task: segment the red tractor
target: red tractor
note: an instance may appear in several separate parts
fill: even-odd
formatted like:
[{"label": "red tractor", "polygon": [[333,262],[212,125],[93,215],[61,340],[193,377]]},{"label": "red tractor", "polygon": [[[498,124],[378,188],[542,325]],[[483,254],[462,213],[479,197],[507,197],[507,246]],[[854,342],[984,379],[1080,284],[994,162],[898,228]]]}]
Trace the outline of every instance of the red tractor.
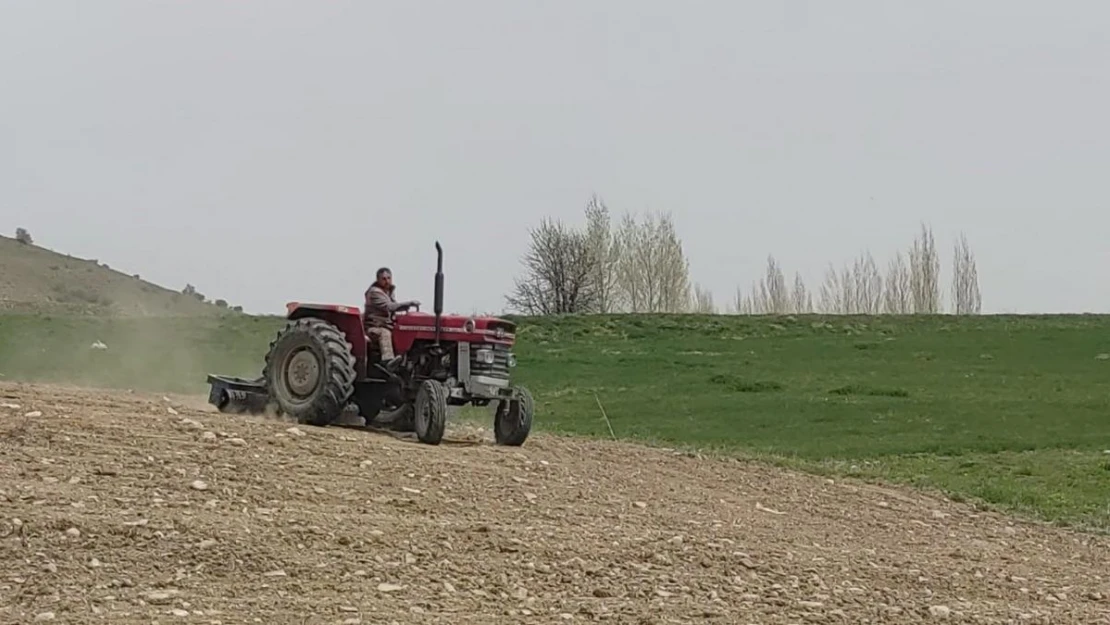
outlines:
[{"label": "red tractor", "polygon": [[392,334],[394,350],[401,362],[388,369],[382,365],[376,341],[366,337],[360,307],[292,302],[287,305],[287,323],[270,345],[261,378],[253,380],[209,374],[211,389],[209,401],[225,412],[262,411],[268,403],[303,424],[326,426],[336,422],[349,406],[356,407],[368,425],[413,432],[422,443],[438,444],[443,436],[449,406],[486,406],[495,401],[494,431],[497,444],[521,446],[530,432],[534,409],[533,397],[525,387],[511,383],[510,371],[516,363],[512,350],[515,340],[515,323],[498,318],[443,315],[442,248],[437,241],[437,271],[435,277],[434,314],[416,311],[397,314]]}]

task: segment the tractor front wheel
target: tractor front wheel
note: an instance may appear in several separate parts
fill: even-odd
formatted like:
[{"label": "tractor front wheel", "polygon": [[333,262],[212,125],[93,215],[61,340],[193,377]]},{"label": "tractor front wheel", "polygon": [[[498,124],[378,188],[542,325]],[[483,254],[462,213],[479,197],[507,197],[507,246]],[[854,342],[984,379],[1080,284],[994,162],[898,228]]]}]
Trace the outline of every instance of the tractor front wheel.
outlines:
[{"label": "tractor front wheel", "polygon": [[274,340],[266,357],[263,374],[269,394],[283,413],[296,419],[298,423],[320,426],[330,425],[341,415],[354,390],[355,362],[351,347],[342,333],[334,325],[317,318],[304,318],[289,322]]},{"label": "tractor front wheel", "polygon": [[494,425],[495,440],[498,445],[513,446],[522,446],[529,435],[533,420],[534,408],[534,399],[526,387],[518,386],[515,390],[515,395],[512,399],[499,401],[495,412]]},{"label": "tractor front wheel", "polygon": [[444,434],[448,409],[446,388],[436,380],[424,380],[418,389],[413,407],[413,422],[415,433],[421,442],[432,445],[438,445],[441,441]]}]

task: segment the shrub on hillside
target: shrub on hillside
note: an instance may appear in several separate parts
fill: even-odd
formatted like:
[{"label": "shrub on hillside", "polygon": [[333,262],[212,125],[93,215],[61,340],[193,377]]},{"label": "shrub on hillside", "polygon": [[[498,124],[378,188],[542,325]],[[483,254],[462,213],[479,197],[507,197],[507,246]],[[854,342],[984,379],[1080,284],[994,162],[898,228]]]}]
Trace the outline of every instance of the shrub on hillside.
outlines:
[{"label": "shrub on hillside", "polygon": [[197,292],[195,287],[191,284],[187,284],[182,291],[182,294],[190,296],[199,301],[204,302],[206,298],[204,294]]},{"label": "shrub on hillside", "polygon": [[33,244],[33,239],[30,233],[25,228],[20,227],[16,229],[15,235],[15,239],[20,243],[27,245]]},{"label": "shrub on hillside", "polygon": [[87,304],[107,306],[112,303],[110,299],[101,295],[90,289],[82,287],[69,287],[61,285],[57,285],[53,287],[55,301],[73,304]]}]

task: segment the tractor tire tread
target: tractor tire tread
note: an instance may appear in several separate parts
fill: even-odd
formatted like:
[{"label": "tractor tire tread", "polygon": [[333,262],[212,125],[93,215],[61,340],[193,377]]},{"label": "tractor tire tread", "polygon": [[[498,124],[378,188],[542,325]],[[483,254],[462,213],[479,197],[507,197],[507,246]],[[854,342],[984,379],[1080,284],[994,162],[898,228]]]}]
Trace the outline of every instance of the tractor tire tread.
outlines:
[{"label": "tractor tire tread", "polygon": [[325,389],[313,403],[290,415],[300,423],[321,426],[328,425],[341,414],[352,394],[356,375],[355,367],[356,363],[351,346],[342,333],[333,325],[321,319],[315,318],[303,318],[288,322],[285,327],[278,331],[274,339],[270,343],[263,370],[263,377],[268,381],[275,346],[284,337],[292,333],[303,333],[311,336],[322,345],[325,356]]},{"label": "tractor tire tread", "polygon": [[[445,387],[440,383],[434,380],[424,380],[417,391],[416,401],[414,405],[414,426],[418,438],[421,442],[432,445],[438,445],[441,441],[444,434],[447,416],[447,392]],[[432,413],[429,417],[428,429],[422,434],[415,425],[422,401],[431,403]]]},{"label": "tractor tire tread", "polygon": [[531,393],[526,387],[520,386],[516,388],[519,398],[523,423],[507,431],[503,421],[508,418],[507,414],[511,406],[509,400],[499,405],[495,412],[494,427],[495,440],[498,445],[507,446],[521,446],[529,436],[533,422],[535,403]]}]

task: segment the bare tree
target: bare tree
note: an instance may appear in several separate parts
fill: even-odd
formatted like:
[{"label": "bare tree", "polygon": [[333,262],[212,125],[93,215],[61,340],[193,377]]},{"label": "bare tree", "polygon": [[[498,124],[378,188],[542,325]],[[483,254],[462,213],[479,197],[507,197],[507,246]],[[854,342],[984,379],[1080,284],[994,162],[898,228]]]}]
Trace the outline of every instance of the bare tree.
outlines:
[{"label": "bare tree", "polygon": [[734,291],[733,298],[727,306],[727,312],[731,314],[745,314],[743,311],[746,298],[741,288],[737,286]]},{"label": "bare tree", "polygon": [[883,312],[887,314],[910,314],[912,310],[912,294],[910,273],[901,252],[896,252],[895,257],[890,262],[888,267],[883,300]]},{"label": "bare tree", "polygon": [[630,312],[682,312],[689,308],[690,298],[689,265],[670,214],[652,214],[640,221],[627,213],[622,219],[617,234],[620,254],[616,272],[620,293]]},{"label": "bare tree", "polygon": [[752,283],[749,299],[752,314],[765,315],[771,313],[771,305],[768,299],[766,290],[761,281],[756,281]]},{"label": "bare tree", "polygon": [[21,227],[17,227],[15,233],[15,239],[20,243],[26,245],[33,245],[33,239],[29,231]]},{"label": "bare tree", "polygon": [[690,296],[689,262],[670,214],[656,215],[655,225],[656,240],[662,251],[659,268],[659,274],[661,286],[661,310],[665,312],[682,312],[688,309]]},{"label": "bare tree", "polygon": [[940,296],[939,281],[940,265],[931,228],[922,223],[920,237],[914,241],[910,254],[910,269],[913,312],[920,314],[934,314],[940,311]]},{"label": "bare tree", "polygon": [[882,301],[882,277],[870,252],[864,252],[856,260],[853,266],[853,284],[852,293],[854,297],[851,308],[852,313],[868,314],[872,315],[880,313]]},{"label": "bare tree", "polygon": [[811,295],[808,292],[800,273],[796,272],[793,288],[791,292],[791,304],[792,312],[800,314],[804,314],[813,312],[813,303]]},{"label": "bare tree", "polygon": [[855,304],[857,300],[855,293],[855,282],[848,266],[839,272],[830,264],[826,271],[824,280],[819,291],[819,308],[822,313],[829,314],[851,314],[855,312]]},{"label": "bare tree", "polygon": [[544,219],[539,227],[530,231],[530,247],[523,260],[526,275],[516,279],[513,293],[506,297],[508,306],[526,314],[539,315],[592,312],[597,308],[597,293],[591,280],[596,270],[596,259],[590,248],[587,236],[583,233],[569,228],[559,221]]},{"label": "bare tree", "polygon": [[956,315],[979,314],[981,310],[981,297],[978,282],[976,262],[965,235],[961,233],[954,250],[953,279],[953,303]]},{"label": "bare tree", "polygon": [[596,312],[605,313],[612,312],[618,308],[618,264],[621,252],[619,239],[612,234],[609,209],[595,193],[588,202],[585,209],[586,221],[586,235],[591,253],[595,256],[595,270],[591,278],[596,295]]},{"label": "bare tree", "polygon": [[[816,309],[825,314],[935,314],[941,311],[940,264],[932,231],[924,222],[909,251],[908,257],[902,252],[897,252],[889,262],[884,276],[872,254],[866,250],[839,269],[829,264],[818,292]],[[954,253],[953,302],[957,314],[978,314],[982,309],[975,258],[965,237],[961,234]],[[756,314],[774,313],[783,309],[778,293],[785,292],[779,265],[769,256],[766,276],[754,284],[748,296],[738,287],[733,307],[735,311],[752,311]],[[813,299],[806,290],[800,274],[796,274],[793,288],[787,295],[788,302],[785,308],[794,313],[813,310]]]},{"label": "bare tree", "polygon": [[645,312],[654,298],[653,285],[649,277],[657,259],[656,249],[646,239],[645,234],[633,215],[626,213],[622,216],[617,232],[621,253],[617,266],[618,286],[622,299],[629,312]]},{"label": "bare tree", "polygon": [[818,292],[818,309],[821,313],[828,314],[836,314],[840,313],[842,307],[839,296],[840,294],[840,288],[836,271],[830,264],[826,271],[821,285]]},{"label": "bare tree", "polygon": [[692,297],[691,308],[692,312],[700,314],[716,314],[717,310],[714,301],[712,292],[698,284],[694,284],[692,290]]},{"label": "bare tree", "polygon": [[733,314],[744,315],[756,315],[752,297],[746,295],[741,287],[737,286],[735,292],[733,301],[731,303],[730,310]]},{"label": "bare tree", "polygon": [[779,314],[785,314],[790,312],[790,295],[787,289],[783,273],[773,256],[768,255],[766,273],[758,288],[762,305],[760,313]]}]

